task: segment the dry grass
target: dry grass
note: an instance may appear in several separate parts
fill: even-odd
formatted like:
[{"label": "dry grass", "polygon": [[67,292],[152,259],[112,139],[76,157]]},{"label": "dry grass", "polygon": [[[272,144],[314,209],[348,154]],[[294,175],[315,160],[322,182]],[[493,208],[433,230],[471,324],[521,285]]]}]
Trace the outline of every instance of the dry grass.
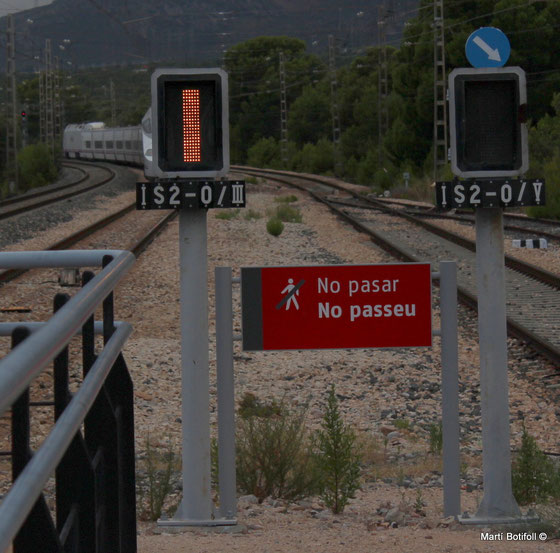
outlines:
[{"label": "dry grass", "polygon": [[421,443],[413,432],[401,429],[400,434],[410,443],[414,443],[414,449],[406,452],[418,454],[414,458],[395,462],[394,455],[399,453],[399,446],[391,445],[387,439],[379,439],[363,433],[358,436],[357,444],[362,454],[362,461],[366,480],[373,480],[387,478],[399,479],[420,477],[433,471],[442,472],[442,457],[429,454],[426,445]]},{"label": "dry grass", "polygon": [[[386,438],[372,436],[366,433],[360,433],[357,437],[357,446],[361,449],[363,473],[366,480],[373,481],[378,479],[391,478],[399,481],[408,478],[417,478],[436,471],[442,474],[443,468],[443,461],[441,455],[429,453],[429,445],[410,429],[399,430],[400,435],[405,439],[408,445],[405,451],[397,445],[392,445]],[[461,455],[462,470],[482,467],[482,456]],[[400,459],[396,462],[394,457],[400,453],[414,453],[414,457],[410,459]]]}]

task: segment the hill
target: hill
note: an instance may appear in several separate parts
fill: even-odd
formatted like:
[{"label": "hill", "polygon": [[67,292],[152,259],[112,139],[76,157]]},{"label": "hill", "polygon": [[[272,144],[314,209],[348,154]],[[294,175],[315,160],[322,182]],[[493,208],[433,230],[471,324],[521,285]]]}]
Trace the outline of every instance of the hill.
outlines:
[{"label": "hill", "polygon": [[[191,0],[184,2],[177,0],[162,0],[156,3],[145,0],[56,0],[51,4],[15,14],[17,61],[18,70],[38,69],[38,60],[42,60],[45,39],[51,38],[53,55],[58,55],[64,65],[76,67],[122,64],[139,64],[161,60],[196,65],[220,63],[224,50],[237,43],[253,37],[265,35],[284,35],[304,39],[313,53],[326,55],[329,33],[337,38],[341,54],[354,53],[364,46],[377,44],[378,8],[383,0],[377,0],[368,5],[362,0],[349,0],[342,3],[337,0],[308,0],[304,3],[292,0]],[[417,0],[394,0],[388,13],[387,40],[397,44],[404,22],[416,14]],[[2,17],[1,28],[5,28],[7,22]],[[5,52],[0,54],[3,64],[5,59]]]}]

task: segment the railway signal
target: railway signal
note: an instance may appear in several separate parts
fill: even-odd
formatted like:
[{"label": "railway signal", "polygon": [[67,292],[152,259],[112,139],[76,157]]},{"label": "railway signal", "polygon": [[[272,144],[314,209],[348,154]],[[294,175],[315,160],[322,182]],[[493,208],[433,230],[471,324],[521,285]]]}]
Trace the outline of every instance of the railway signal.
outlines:
[{"label": "railway signal", "polygon": [[466,206],[475,208],[476,244],[476,264],[478,299],[478,325],[480,344],[481,421],[484,476],[484,495],[475,517],[463,516],[458,519],[465,524],[494,524],[500,522],[518,522],[523,520],[512,491],[508,388],[503,213],[503,208],[518,205],[544,205],[544,181],[522,179],[529,166],[526,119],[526,74],[520,67],[496,67],[505,63],[509,55],[509,42],[499,29],[487,28],[476,31],[467,39],[466,55],[475,68],[460,68],[453,70],[449,76],[450,148],[451,168],[456,177],[455,181],[436,183],[436,204],[443,209]]},{"label": "railway signal", "polygon": [[160,526],[211,526],[236,524],[233,512],[220,519],[213,518],[210,482],[210,421],[207,253],[207,208],[245,207],[245,181],[228,181],[223,178],[229,172],[228,82],[226,73],[220,69],[171,69],[155,69],[151,79],[152,151],[151,174],[155,175],[155,182],[136,183],[136,209],[179,209],[179,258],[182,395],[182,468],[183,498],[172,520],[159,520]]},{"label": "railway signal", "polygon": [[227,74],[220,69],[156,69],[152,75],[151,87],[152,97],[152,170],[157,182],[137,183],[137,210],[164,209],[235,208],[245,206],[245,181],[221,181],[213,183],[207,179],[225,176],[229,170],[229,140],[228,85]]},{"label": "railway signal", "polygon": [[26,147],[27,146],[28,138],[28,128],[27,109],[25,106],[21,111],[20,113],[21,117],[22,139],[22,147]]},{"label": "railway signal", "polygon": [[506,68],[460,68],[453,70],[449,77],[451,169],[456,176],[476,178],[518,176],[528,170],[528,154],[526,116],[526,87],[525,72],[518,67]]},{"label": "railway signal", "polygon": [[204,178],[224,176],[229,171],[229,136],[228,85],[227,74],[220,69],[170,69],[155,69],[151,79],[153,130],[153,163],[156,176],[162,178]]}]

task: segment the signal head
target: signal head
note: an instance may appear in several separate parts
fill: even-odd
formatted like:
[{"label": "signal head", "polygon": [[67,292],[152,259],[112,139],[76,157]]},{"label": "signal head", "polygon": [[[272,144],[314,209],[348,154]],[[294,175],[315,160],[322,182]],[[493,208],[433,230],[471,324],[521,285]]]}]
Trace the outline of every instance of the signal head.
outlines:
[{"label": "signal head", "polygon": [[461,68],[453,70],[449,76],[450,133],[451,143],[451,168],[455,175],[473,178],[518,176],[528,170],[528,154],[526,118],[526,84],[525,73],[520,67],[505,67],[503,68]]},{"label": "signal head", "polygon": [[180,178],[224,176],[229,171],[229,131],[227,74],[220,69],[182,69],[170,68],[156,70],[152,75],[151,87],[152,95],[152,136],[153,168],[155,175],[161,178]]}]

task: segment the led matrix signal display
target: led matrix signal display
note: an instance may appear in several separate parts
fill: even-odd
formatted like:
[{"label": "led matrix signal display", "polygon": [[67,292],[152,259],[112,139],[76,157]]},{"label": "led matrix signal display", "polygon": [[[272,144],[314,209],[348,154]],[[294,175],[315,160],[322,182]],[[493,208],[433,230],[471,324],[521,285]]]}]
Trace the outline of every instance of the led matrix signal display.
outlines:
[{"label": "led matrix signal display", "polygon": [[196,89],[184,89],[182,93],[183,132],[183,160],[185,163],[201,161],[201,139],[200,116],[200,90]]},{"label": "led matrix signal display", "polygon": [[229,138],[227,74],[218,68],[208,69],[199,68],[191,69],[172,68],[168,69],[163,68],[154,70],[151,81],[152,93],[152,143],[152,168],[155,177],[166,178],[207,178],[226,175],[229,169]]}]

